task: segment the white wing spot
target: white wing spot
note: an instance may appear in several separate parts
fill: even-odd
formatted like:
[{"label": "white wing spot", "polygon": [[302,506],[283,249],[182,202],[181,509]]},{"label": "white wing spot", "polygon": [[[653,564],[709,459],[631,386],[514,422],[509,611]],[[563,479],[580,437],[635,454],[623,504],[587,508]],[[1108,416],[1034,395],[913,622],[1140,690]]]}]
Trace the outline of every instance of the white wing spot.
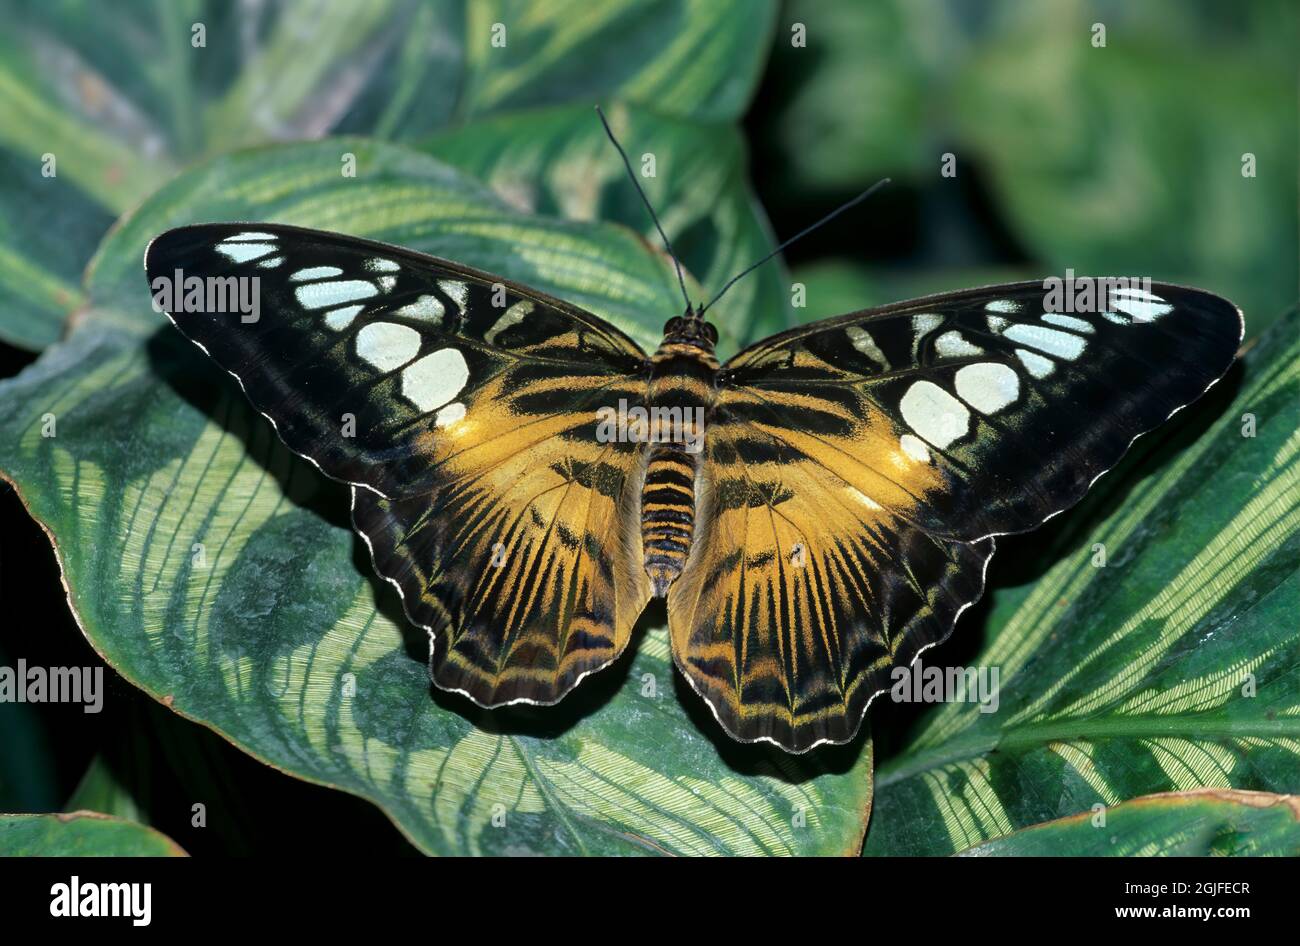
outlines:
[{"label": "white wing spot", "polygon": [[1126,296],[1146,301],[1159,302],[1166,302],[1163,298],[1149,291],[1139,287],[1133,286],[1122,286],[1111,290],[1111,296]]},{"label": "white wing spot", "polygon": [[466,307],[468,295],[468,286],[462,282],[450,280],[439,280],[438,285],[462,310]]},{"label": "white wing spot", "polygon": [[853,347],[886,371],[889,367],[888,361],[870,333],[860,326],[852,325],[847,327],[845,331]]},{"label": "white wing spot", "polygon": [[365,266],[370,272],[383,273],[388,273],[400,271],[400,264],[392,260],[381,258],[371,258],[366,261]]},{"label": "white wing spot", "polygon": [[923,380],[913,383],[901,399],[900,408],[904,419],[917,435],[940,449],[944,448],[968,432],[970,415],[967,408],[948,392],[931,382]]},{"label": "white wing spot", "polygon": [[1009,320],[996,315],[986,315],[986,322],[991,332],[996,334],[1000,334],[1011,324]]},{"label": "white wing spot", "polygon": [[988,312],[1011,314],[1017,313],[1020,309],[1019,303],[1015,301],[1007,299],[1001,299],[988,302],[985,306],[985,310]]},{"label": "white wing spot", "polygon": [[296,282],[336,277],[342,275],[342,269],[334,266],[317,266],[303,269],[291,274],[290,280]]},{"label": "white wing spot", "polygon": [[415,319],[427,320],[433,322],[440,322],[444,313],[444,308],[441,302],[434,296],[430,294],[418,297],[415,302],[410,303],[396,310],[395,314]]},{"label": "white wing spot", "polygon": [[[1173,306],[1162,301],[1151,301],[1123,296],[1124,290],[1117,290],[1112,293],[1111,306],[1129,315],[1138,322],[1149,322],[1172,311]],[[1137,290],[1127,290],[1132,293]]]},{"label": "white wing spot", "polygon": [[389,292],[394,288],[397,282],[397,278],[394,276],[380,276],[377,281],[379,285],[380,290],[384,292]]},{"label": "white wing spot", "polygon": [[493,326],[484,336],[484,341],[494,345],[499,334],[522,321],[534,308],[533,301],[523,300],[510,305]]},{"label": "white wing spot", "polygon": [[418,353],[421,339],[417,331],[407,326],[388,322],[372,322],[362,327],[356,336],[357,355],[381,372],[388,372],[400,367],[413,359]]},{"label": "white wing spot", "polygon": [[263,232],[254,232],[250,231],[235,234],[226,238],[223,242],[244,241],[273,241],[278,237],[274,234]]},{"label": "white wing spot", "polygon": [[1086,347],[1086,340],[1079,336],[1056,329],[1020,323],[1007,328],[1003,333],[1006,338],[1066,360],[1073,360],[1079,357]]},{"label": "white wing spot", "polygon": [[941,356],[948,358],[957,358],[972,355],[976,356],[984,354],[983,350],[972,344],[964,338],[956,331],[948,331],[936,338],[935,349]]},{"label": "white wing spot", "polygon": [[378,290],[371,282],[359,280],[338,280],[334,281],[313,283],[297,287],[295,293],[300,304],[306,309],[317,309],[331,307],[376,295]]},{"label": "white wing spot", "polygon": [[453,402],[440,409],[435,416],[435,426],[441,428],[447,427],[464,418],[466,411],[465,405],[460,402]]},{"label": "white wing spot", "polygon": [[458,395],[468,380],[468,367],[462,354],[454,348],[443,348],[421,357],[402,371],[402,395],[420,410],[426,412],[445,404]]},{"label": "white wing spot", "polygon": [[1086,334],[1092,334],[1096,331],[1092,324],[1082,319],[1055,313],[1046,313],[1041,317],[1044,322],[1064,328]]},{"label": "white wing spot", "polygon": [[255,258],[264,256],[277,250],[275,245],[270,243],[234,243],[224,242],[216,246],[217,251],[221,253],[235,263],[243,263]]},{"label": "white wing spot", "polygon": [[1031,375],[1035,378],[1040,380],[1050,375],[1055,367],[1055,363],[1049,359],[1038,354],[1024,349],[1017,348],[1014,353]]},{"label": "white wing spot", "polygon": [[958,395],[978,411],[984,414],[992,414],[1014,402],[1019,396],[1019,378],[1014,369],[1002,363],[986,362],[966,366],[956,371],[955,386]]},{"label": "white wing spot", "polygon": [[279,268],[285,261],[283,256],[276,256],[261,261],[257,263],[258,268],[270,269]]},{"label": "white wing spot", "polygon": [[931,313],[916,314],[912,318],[912,324],[914,332],[918,336],[923,335],[942,324],[944,320],[942,315]]},{"label": "white wing spot", "polygon": [[923,441],[911,434],[905,434],[900,437],[900,447],[907,456],[918,462],[930,462],[929,450]]},{"label": "white wing spot", "polygon": [[332,310],[325,315],[325,322],[328,327],[337,331],[341,331],[347,328],[364,307],[363,305],[355,305]]},{"label": "white wing spot", "polygon": [[1119,325],[1126,326],[1131,325],[1131,321],[1127,316],[1113,312],[1107,311],[1102,311],[1102,316],[1111,322]]}]

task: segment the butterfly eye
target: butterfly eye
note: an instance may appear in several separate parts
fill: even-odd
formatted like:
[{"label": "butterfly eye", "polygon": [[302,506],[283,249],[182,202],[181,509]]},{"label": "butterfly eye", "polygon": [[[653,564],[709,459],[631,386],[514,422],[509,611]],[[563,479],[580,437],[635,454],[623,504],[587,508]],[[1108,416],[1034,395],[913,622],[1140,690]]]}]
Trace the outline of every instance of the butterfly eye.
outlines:
[{"label": "butterfly eye", "polygon": [[716,344],[718,337],[718,332],[715,326],[708,322],[705,322],[703,327],[705,336],[706,336],[710,344]]},{"label": "butterfly eye", "polygon": [[669,334],[676,333],[680,328],[683,320],[679,317],[673,317],[665,323],[663,330],[665,334]]}]

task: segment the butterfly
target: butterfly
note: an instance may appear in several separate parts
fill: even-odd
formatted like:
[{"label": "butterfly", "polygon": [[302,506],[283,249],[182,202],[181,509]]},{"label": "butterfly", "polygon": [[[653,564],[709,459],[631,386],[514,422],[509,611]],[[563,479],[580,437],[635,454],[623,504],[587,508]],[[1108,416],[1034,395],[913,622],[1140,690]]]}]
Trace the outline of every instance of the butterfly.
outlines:
[{"label": "butterfly", "polygon": [[[996,535],[1030,530],[1075,503],[1137,438],[1198,397],[1228,369],[1242,336],[1242,315],[1231,303],[1207,292],[1158,283],[1116,290],[1096,312],[1048,312],[1041,281],[986,287],[917,299],[791,328],[718,363],[715,327],[691,304],[668,320],[654,353],[590,312],[497,276],[391,245],[269,223],[184,226],[155,238],[145,254],[149,286],[178,329],[232,375],[289,448],[352,489],[352,517],[379,574],[399,590],[408,619],[429,632],[431,680],[484,706],[556,703],[585,677],[617,660],[650,598],[665,597],[675,665],[735,740],[771,742],[792,753],[853,739],[873,698],[890,687],[890,674],[948,636],[960,614],[981,595]],[[231,305],[233,287],[257,279],[256,309]],[[224,305],[199,289],[224,286]],[[165,292],[179,280],[194,292]]]}]

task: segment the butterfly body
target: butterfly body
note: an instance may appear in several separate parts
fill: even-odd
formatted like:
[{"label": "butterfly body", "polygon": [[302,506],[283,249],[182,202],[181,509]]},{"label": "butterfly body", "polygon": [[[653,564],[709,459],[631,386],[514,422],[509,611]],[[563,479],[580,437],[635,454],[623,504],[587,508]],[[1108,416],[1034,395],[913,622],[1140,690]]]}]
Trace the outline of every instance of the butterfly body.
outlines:
[{"label": "butterfly body", "polygon": [[[498,276],[387,244],[272,224],[214,224],[169,230],[150,245],[144,262],[156,306],[230,374],[290,448],[351,489],[353,521],[380,575],[399,591],[409,620],[429,633],[431,680],[484,706],[553,703],[624,652],[648,600],[665,596],[675,665],[730,735],[796,752],[853,738],[871,701],[891,686],[891,673],[947,637],[960,614],[981,595],[995,536],[1032,529],[1071,505],[1145,433],[1200,396],[1230,365],[1243,331],[1236,306],[1210,293],[1161,283],[1114,289],[1095,312],[1057,312],[1045,302],[1043,282],[991,286],[918,299],[800,326],[754,344],[720,364],[713,352],[717,332],[692,309],[669,322],[653,355],[597,315]],[[259,281],[261,316],[200,304],[166,286],[183,279]]]},{"label": "butterfly body", "polygon": [[655,597],[664,597],[684,566],[693,535],[697,478],[707,435],[706,417],[714,399],[719,365],[712,351],[717,337],[715,328],[690,314],[671,320],[665,327],[665,338],[652,358],[647,403],[647,463],[641,497],[641,535],[646,568]]}]

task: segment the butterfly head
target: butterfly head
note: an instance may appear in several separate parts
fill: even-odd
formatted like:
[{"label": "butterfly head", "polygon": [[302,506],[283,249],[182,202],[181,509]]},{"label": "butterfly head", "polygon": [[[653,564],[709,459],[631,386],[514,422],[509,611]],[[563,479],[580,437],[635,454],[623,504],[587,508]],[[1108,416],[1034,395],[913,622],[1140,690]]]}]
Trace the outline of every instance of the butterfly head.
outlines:
[{"label": "butterfly head", "polygon": [[699,317],[695,310],[691,309],[683,316],[674,317],[666,322],[664,328],[664,344],[675,343],[692,345],[707,351],[712,351],[718,339],[718,332],[715,326]]}]

